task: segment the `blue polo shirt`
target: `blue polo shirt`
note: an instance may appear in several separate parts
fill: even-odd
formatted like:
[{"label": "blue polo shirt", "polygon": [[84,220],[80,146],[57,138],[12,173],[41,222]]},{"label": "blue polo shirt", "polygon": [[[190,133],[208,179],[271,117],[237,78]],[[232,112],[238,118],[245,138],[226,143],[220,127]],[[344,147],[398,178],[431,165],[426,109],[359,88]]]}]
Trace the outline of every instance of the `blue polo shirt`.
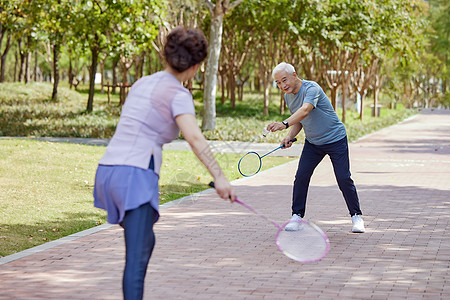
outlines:
[{"label": "blue polo shirt", "polygon": [[285,100],[292,115],[305,103],[310,103],[315,107],[301,122],[305,134],[306,140],[312,144],[319,145],[329,144],[340,140],[346,137],[346,130],[344,124],[341,122],[333,108],[330,101],[320,86],[315,81],[302,80],[301,88],[297,94],[285,94]]}]

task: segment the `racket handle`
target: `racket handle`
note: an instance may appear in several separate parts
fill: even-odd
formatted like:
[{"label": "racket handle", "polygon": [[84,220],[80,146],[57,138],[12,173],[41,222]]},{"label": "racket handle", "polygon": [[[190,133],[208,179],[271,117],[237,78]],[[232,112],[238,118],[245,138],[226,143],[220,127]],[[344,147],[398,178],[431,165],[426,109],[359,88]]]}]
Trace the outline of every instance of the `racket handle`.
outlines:
[{"label": "racket handle", "polygon": [[[215,189],[215,184],[212,180],[208,185],[213,188]],[[237,196],[235,199],[235,202],[242,204],[242,202],[241,201],[237,199]],[[231,196],[230,197],[231,199]]]},{"label": "racket handle", "polygon": [[[289,141],[293,143],[297,141],[297,138],[294,138]],[[286,146],[283,144],[282,147],[283,148]]]}]

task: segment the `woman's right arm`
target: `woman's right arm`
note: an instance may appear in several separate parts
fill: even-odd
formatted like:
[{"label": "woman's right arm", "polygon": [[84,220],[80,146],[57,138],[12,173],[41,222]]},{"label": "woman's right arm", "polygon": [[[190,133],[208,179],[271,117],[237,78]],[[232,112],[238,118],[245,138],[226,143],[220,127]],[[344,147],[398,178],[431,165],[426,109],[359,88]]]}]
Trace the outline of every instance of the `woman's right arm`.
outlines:
[{"label": "woman's right arm", "polygon": [[175,121],[182,132],[186,140],[190,145],[193,151],[198,158],[205,166],[213,177],[215,182],[215,188],[219,196],[223,199],[233,202],[235,201],[235,194],[234,190],[225,176],[222,170],[215,159],[212,152],[198,125],[195,116],[190,114],[184,114],[176,116]]}]

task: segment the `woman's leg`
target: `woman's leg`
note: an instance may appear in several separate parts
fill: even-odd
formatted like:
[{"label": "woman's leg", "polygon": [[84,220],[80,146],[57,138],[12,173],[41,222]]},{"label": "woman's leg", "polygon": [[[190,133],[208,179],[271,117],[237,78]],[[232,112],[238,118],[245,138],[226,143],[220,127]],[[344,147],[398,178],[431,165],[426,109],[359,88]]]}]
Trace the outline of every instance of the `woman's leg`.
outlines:
[{"label": "woman's leg", "polygon": [[127,211],[121,225],[124,229],[126,252],[126,262],[123,277],[123,294],[125,300],[139,300],[143,298],[144,282],[148,264],[150,258],[155,244],[155,238],[153,230],[153,226],[157,218],[158,214],[149,203],[147,203],[134,210]]}]

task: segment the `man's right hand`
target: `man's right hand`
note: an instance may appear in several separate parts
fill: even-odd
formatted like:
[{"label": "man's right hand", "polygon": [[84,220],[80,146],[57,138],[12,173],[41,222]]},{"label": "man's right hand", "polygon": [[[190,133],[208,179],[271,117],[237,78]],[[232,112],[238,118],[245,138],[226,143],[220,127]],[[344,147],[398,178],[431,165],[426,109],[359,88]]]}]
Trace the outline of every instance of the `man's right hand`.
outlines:
[{"label": "man's right hand", "polygon": [[282,143],[280,144],[284,145],[283,149],[286,149],[291,147],[293,143],[291,140],[293,139],[289,137],[285,137],[282,141]]}]

